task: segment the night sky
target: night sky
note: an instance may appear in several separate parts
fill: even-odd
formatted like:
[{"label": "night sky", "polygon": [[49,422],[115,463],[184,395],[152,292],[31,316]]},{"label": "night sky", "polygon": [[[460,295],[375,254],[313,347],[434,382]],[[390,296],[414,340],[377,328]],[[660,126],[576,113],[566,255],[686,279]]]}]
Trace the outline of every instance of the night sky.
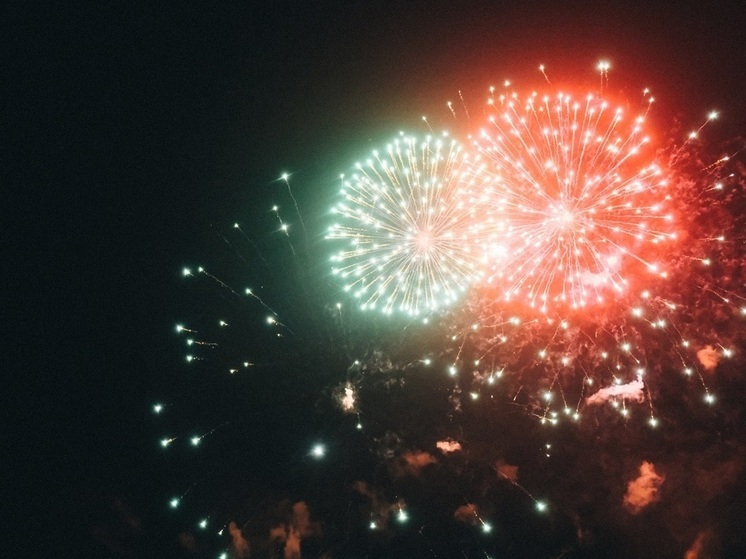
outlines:
[{"label": "night sky", "polygon": [[[698,125],[713,108],[723,116],[712,128],[713,143],[746,134],[746,72],[745,9],[737,2],[666,3],[436,2],[278,2],[153,4],[127,3],[18,7],[8,20],[10,44],[4,51],[6,224],[0,240],[5,262],[3,317],[6,363],[3,444],[10,467],[3,523],[17,535],[3,544],[9,557],[215,557],[231,543],[212,529],[233,520],[258,534],[288,520],[293,503],[308,503],[312,524],[302,557],[558,557],[685,556],[700,528],[686,525],[694,516],[677,511],[672,524],[600,509],[599,503],[621,498],[590,470],[596,462],[625,462],[629,475],[639,451],[657,447],[648,429],[638,424],[568,429],[557,439],[569,448],[547,479],[545,468],[530,466],[532,447],[543,443],[534,418],[507,404],[488,418],[467,406],[458,421],[476,455],[518,463],[527,490],[558,485],[557,496],[584,494],[576,514],[594,517],[592,551],[578,551],[573,515],[564,510],[538,518],[527,495],[508,484],[490,488],[489,474],[465,457],[405,473],[382,466],[387,450],[400,454],[423,447],[429,424],[435,441],[450,435],[448,398],[422,371],[406,372],[406,388],[369,382],[368,418],[387,436],[363,440],[334,405],[334,394],[355,354],[394,345],[401,359],[414,357],[396,328],[380,319],[355,327],[350,345],[289,343],[268,334],[261,314],[205,281],[184,281],[182,267],[205,265],[233,285],[261,285],[262,296],[308,331],[323,331],[324,313],[316,314],[314,293],[336,302],[322,238],[341,172],[402,129],[423,134],[423,113],[435,128],[463,132],[469,124],[454,122],[445,104],[462,94],[470,107],[482,103],[486,89],[507,79],[526,90],[544,84],[536,67],[543,63],[554,83],[595,87],[599,58],[612,61],[609,89],[625,99],[650,86],[657,99],[653,117],[659,131]],[[722,522],[712,556],[737,557],[746,555],[746,539],[734,528],[746,522],[736,503],[744,488],[743,387],[736,364],[727,373],[731,407],[719,415],[685,415],[670,403],[677,387],[661,386],[659,396],[669,421],[665,449],[681,453],[680,467],[707,470],[707,459],[720,452],[710,473],[727,481],[702,500],[702,526],[718,515]],[[206,323],[222,313],[235,317],[237,333],[213,362],[187,368],[177,322]],[[270,208],[276,202],[297,232],[297,218],[279,174],[287,172],[311,236],[307,260],[293,263]],[[367,532],[366,510],[376,489],[391,503],[404,493],[417,520],[374,537]],[[167,457],[158,444],[165,429],[151,409],[154,402],[168,403],[173,430],[221,428],[197,453],[183,446]],[[199,512],[169,510],[168,500],[197,481],[194,504],[202,498],[215,517],[209,538],[198,531]],[[491,544],[473,526],[453,519],[455,508],[476,499],[499,528]],[[231,384],[218,375],[226,361],[245,355],[265,364]],[[564,471],[577,483],[581,464],[599,448],[620,450],[589,462],[585,487],[564,484]],[[270,262],[264,269],[252,247],[233,234],[238,221]],[[253,557],[282,556],[282,548],[253,539]],[[698,504],[680,484],[670,499],[685,509]],[[307,455],[317,439],[330,445],[326,462]],[[301,295],[299,267],[318,280]],[[406,338],[415,347],[434,345],[426,332]],[[676,531],[694,536],[685,542],[670,535]],[[188,534],[195,534],[196,553],[191,554]]]}]

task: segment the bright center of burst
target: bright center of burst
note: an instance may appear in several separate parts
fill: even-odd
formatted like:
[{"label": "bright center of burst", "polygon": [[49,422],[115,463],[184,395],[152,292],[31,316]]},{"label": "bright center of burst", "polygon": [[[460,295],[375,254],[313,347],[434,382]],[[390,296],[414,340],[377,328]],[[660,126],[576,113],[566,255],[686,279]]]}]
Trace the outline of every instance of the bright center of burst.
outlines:
[{"label": "bright center of burst", "polygon": [[558,219],[562,228],[568,228],[573,227],[575,222],[577,218],[576,212],[572,209],[566,207],[562,207],[559,212]]},{"label": "bright center of burst", "polygon": [[420,254],[427,255],[433,247],[433,238],[428,230],[424,230],[417,233],[415,237],[415,248]]}]

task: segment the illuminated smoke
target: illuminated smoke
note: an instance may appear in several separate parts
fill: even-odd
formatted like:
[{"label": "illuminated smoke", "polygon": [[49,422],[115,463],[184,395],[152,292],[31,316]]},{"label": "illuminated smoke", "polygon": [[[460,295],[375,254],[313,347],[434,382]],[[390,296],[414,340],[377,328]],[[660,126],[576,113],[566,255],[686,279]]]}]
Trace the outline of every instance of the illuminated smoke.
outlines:
[{"label": "illuminated smoke", "polygon": [[706,554],[705,549],[710,538],[710,534],[706,531],[698,533],[698,534],[691,546],[686,552],[683,559],[703,559],[712,555],[708,553]]},{"label": "illuminated smoke", "polygon": [[248,540],[245,539],[241,531],[234,522],[230,522],[228,529],[232,540],[232,552],[235,558],[248,558],[250,555],[250,548]]},{"label": "illuminated smoke", "polygon": [[181,548],[190,554],[197,554],[197,548],[196,540],[193,534],[186,532],[181,532],[178,536],[179,544]]},{"label": "illuminated smoke", "polygon": [[640,476],[627,484],[627,490],[623,501],[626,508],[633,514],[637,514],[644,508],[659,499],[659,489],[665,480],[665,476],[660,475],[656,472],[653,464],[644,460],[639,467]]},{"label": "illuminated smoke", "polygon": [[436,446],[442,453],[447,454],[453,452],[460,451],[462,448],[459,442],[450,440],[446,440],[442,441],[437,441]]},{"label": "illuminated smoke", "polygon": [[721,357],[720,353],[711,346],[709,345],[697,351],[697,357],[702,366],[708,371],[714,371],[718,364]]},{"label": "illuminated smoke", "polygon": [[645,400],[644,389],[644,383],[640,380],[636,380],[625,384],[616,384],[602,389],[586,399],[587,405],[601,404],[613,399],[621,399],[640,403]]},{"label": "illuminated smoke", "polygon": [[513,483],[517,483],[518,479],[518,466],[510,465],[501,459],[497,461],[495,468],[499,475]]},{"label": "illuminated smoke", "polygon": [[342,406],[345,411],[350,411],[354,409],[355,401],[354,393],[351,387],[345,387],[345,394],[342,400]]},{"label": "illuminated smoke", "polygon": [[292,509],[292,515],[287,523],[283,523],[270,530],[270,540],[280,542],[284,545],[283,556],[284,559],[301,559],[301,545],[302,539],[312,536],[320,530],[311,522],[309,509],[305,502],[300,501],[293,504]]},{"label": "illuminated smoke", "polygon": [[476,525],[478,522],[478,515],[476,506],[472,504],[466,504],[458,507],[454,513],[454,517],[457,521],[472,525]]},{"label": "illuminated smoke", "polygon": [[357,411],[357,398],[355,388],[352,383],[346,382],[334,388],[333,396],[340,408],[346,413],[353,413]]},{"label": "illuminated smoke", "polygon": [[413,475],[417,475],[425,467],[431,464],[437,463],[437,460],[428,452],[414,450],[405,453],[400,457],[402,464],[403,473],[407,473]]}]

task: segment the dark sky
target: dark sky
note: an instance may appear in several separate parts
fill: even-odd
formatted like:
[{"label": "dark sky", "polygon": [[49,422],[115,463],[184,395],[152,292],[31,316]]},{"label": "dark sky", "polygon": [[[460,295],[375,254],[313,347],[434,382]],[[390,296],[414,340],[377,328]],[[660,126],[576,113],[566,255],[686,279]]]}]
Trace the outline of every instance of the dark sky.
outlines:
[{"label": "dark sky", "polygon": [[723,112],[719,130],[723,137],[746,132],[746,53],[744,9],[739,2],[632,3],[622,2],[354,2],[128,3],[17,7],[6,21],[10,43],[4,52],[5,206],[10,212],[0,242],[4,255],[4,319],[10,399],[2,446],[14,449],[11,504],[4,512],[20,523],[18,544],[43,550],[40,556],[120,557],[90,530],[97,513],[118,497],[146,524],[146,535],[134,545],[141,556],[165,549],[157,529],[165,474],[152,438],[158,435],[147,409],[156,396],[174,393],[183,353],[171,330],[190,305],[179,275],[182,266],[199,264],[213,229],[256,218],[274,199],[279,173],[293,171],[295,194],[317,228],[334,191],[334,179],[378,140],[404,129],[421,131],[421,114],[449,126],[445,103],[461,91],[477,105],[488,86],[509,79],[529,87],[542,84],[536,68],[542,62],[555,82],[595,83],[594,64],[602,57],[612,60],[611,88],[630,96],[647,86],[655,90],[659,122],[698,124],[712,107]]}]

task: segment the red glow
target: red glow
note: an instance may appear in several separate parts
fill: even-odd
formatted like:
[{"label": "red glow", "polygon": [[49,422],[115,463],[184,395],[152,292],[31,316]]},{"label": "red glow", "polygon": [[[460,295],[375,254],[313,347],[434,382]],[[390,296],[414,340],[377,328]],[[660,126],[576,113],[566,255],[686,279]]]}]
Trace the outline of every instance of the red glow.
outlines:
[{"label": "red glow", "polygon": [[645,115],[630,115],[605,98],[593,94],[578,96],[562,91],[550,95],[506,93],[490,100],[487,106],[494,111],[473,144],[479,155],[481,177],[489,176],[490,212],[486,219],[482,246],[487,286],[496,288],[497,297],[505,301],[518,300],[545,313],[554,308],[577,309],[619,298],[635,283],[666,275],[656,257],[661,243],[669,244],[674,239],[672,214],[668,207],[666,174],[655,162],[645,128]]}]

